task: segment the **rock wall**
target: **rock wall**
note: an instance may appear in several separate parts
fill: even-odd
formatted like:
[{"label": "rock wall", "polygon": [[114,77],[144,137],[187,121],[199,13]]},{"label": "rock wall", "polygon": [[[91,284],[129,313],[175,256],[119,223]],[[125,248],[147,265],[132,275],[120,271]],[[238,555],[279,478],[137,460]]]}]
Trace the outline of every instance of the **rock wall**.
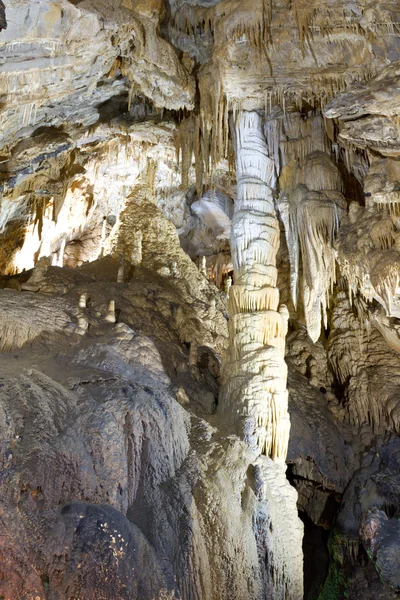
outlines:
[{"label": "rock wall", "polygon": [[[214,415],[219,380],[209,354],[200,348],[194,365],[184,342],[205,327],[202,295],[194,280],[162,276],[144,266],[136,266],[131,280],[116,284],[118,260],[106,258],[74,270],[67,293],[59,293],[59,277],[67,281],[69,270],[53,266],[42,272],[40,288],[47,292],[2,291],[2,305],[6,307],[7,351],[2,356],[1,420],[2,428],[2,493],[1,594],[8,598],[26,597],[53,598],[244,598],[285,598],[302,560],[301,554],[289,556],[282,548],[281,539],[287,537],[287,543],[297,543],[295,531],[282,519],[282,499],[286,497],[296,520],[295,491],[287,482],[281,469],[268,459],[257,459],[237,437],[223,434],[223,419]],[[212,322],[221,321],[221,331],[214,334],[214,348],[225,345],[226,323],[218,291],[204,280],[203,287],[216,301]],[[33,333],[31,322],[18,319],[19,338],[10,334],[13,321],[28,312],[38,323]],[[116,325],[105,320],[110,297],[114,299],[119,317]],[[85,335],[79,333],[79,315],[84,315],[90,325]],[[181,285],[192,281],[187,300],[183,301]],[[77,306],[82,294],[87,294],[87,309]],[[299,597],[300,589],[293,588],[290,597]]]},{"label": "rock wall", "polygon": [[398,492],[400,260],[399,232],[399,116],[400,13],[397,0],[346,2],[237,0],[56,0],[0,1],[0,471],[0,596],[6,599],[92,599],[273,600],[390,599],[399,593],[399,525]]}]

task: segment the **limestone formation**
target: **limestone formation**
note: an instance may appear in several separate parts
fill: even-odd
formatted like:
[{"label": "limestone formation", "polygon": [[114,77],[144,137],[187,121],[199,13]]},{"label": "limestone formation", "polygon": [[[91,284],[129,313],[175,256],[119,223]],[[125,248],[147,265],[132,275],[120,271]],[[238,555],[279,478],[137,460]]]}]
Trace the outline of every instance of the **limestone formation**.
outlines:
[{"label": "limestone formation", "polygon": [[87,307],[87,303],[88,297],[87,293],[84,293],[80,295],[79,302],[79,307],[81,308],[85,308]]},{"label": "limestone formation", "polygon": [[121,255],[120,260],[120,264],[118,270],[117,279],[117,283],[124,283],[124,275],[125,271],[124,264],[124,259],[123,255]]},{"label": "limestone formation", "polygon": [[233,258],[235,283],[231,290],[229,301],[231,346],[224,376],[225,381],[222,399],[223,410],[229,411],[250,447],[281,462],[285,462],[290,426],[287,410],[286,367],[284,360],[285,342],[285,322],[278,310],[279,292],[276,286],[277,279],[276,258],[279,245],[279,226],[272,197],[275,178],[275,168],[273,160],[269,157],[262,129],[262,121],[258,113],[246,113],[239,114],[236,128],[238,192],[232,224],[232,234],[231,245]]},{"label": "limestone formation", "polygon": [[206,277],[207,275],[206,261],[206,257],[202,255],[200,265],[200,270],[202,274]]},{"label": "limestone formation", "polygon": [[78,326],[77,333],[81,335],[83,335],[85,334],[87,330],[89,325],[86,316],[79,316],[78,319]]},{"label": "limestone formation", "polygon": [[[343,186],[339,171],[327,153],[316,150],[303,157],[297,156],[283,167],[280,179],[281,193],[279,208],[281,218],[284,223],[291,268],[291,292],[294,306],[297,306],[299,290],[299,269],[300,255],[302,262],[302,297],[308,331],[312,340],[317,341],[321,332],[321,310],[323,326],[327,329],[327,311],[329,307],[329,298],[336,280],[336,265],[334,243],[346,205],[342,192]],[[315,134],[312,140],[314,147],[323,146],[323,141]],[[290,159],[288,144],[286,144],[286,162]]]},{"label": "limestone formation", "polygon": [[107,313],[104,320],[110,323],[115,323],[116,321],[115,306],[115,302],[114,300],[110,300]]},{"label": "limestone formation", "polygon": [[135,235],[134,243],[133,248],[131,255],[131,261],[134,266],[139,266],[142,262],[142,252],[143,252],[142,248],[143,238],[142,233],[141,231],[137,231]]},{"label": "limestone formation", "polygon": [[225,281],[225,293],[229,299],[230,292],[232,285],[232,278],[229,276],[228,276]]},{"label": "limestone formation", "polygon": [[0,0],[0,594],[5,600],[173,600],[390,600],[399,594],[400,274],[400,8],[397,0],[295,0],[7,0]]}]

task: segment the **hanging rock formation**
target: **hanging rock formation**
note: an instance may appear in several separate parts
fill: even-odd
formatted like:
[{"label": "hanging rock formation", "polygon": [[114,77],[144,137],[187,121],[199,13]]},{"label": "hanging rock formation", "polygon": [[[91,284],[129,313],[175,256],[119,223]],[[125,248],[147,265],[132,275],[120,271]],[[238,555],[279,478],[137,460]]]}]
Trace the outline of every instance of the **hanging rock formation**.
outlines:
[{"label": "hanging rock formation", "polygon": [[[324,327],[327,328],[327,310],[329,306],[329,297],[336,279],[336,266],[334,242],[345,206],[345,201],[342,194],[342,184],[339,172],[327,154],[320,152],[314,152],[306,156],[300,164],[288,165],[281,174],[281,198],[279,204],[279,210],[285,229],[291,268],[291,290],[294,306],[297,306],[299,280],[299,260],[301,255],[303,268],[302,297],[308,331],[311,338],[315,342],[319,339],[321,331],[321,309]],[[288,172],[291,168],[295,171],[290,177]]]}]

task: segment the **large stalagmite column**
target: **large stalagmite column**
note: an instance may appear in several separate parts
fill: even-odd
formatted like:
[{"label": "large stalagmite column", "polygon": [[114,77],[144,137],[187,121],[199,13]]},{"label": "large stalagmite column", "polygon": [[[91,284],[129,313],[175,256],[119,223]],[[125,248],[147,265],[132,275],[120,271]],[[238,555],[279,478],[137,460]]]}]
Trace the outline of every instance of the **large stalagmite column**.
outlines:
[{"label": "large stalagmite column", "polygon": [[231,246],[234,269],[234,284],[231,289],[229,301],[230,321],[230,347],[224,371],[224,383],[221,396],[221,406],[225,414],[229,412],[248,445],[254,450],[267,455],[279,462],[285,462],[290,426],[288,411],[287,368],[284,359],[285,339],[287,331],[287,309],[283,306],[279,311],[279,291],[276,286],[277,282],[276,256],[279,247],[280,233],[275,211],[272,190],[275,183],[274,161],[268,156],[268,150],[263,131],[262,118],[255,112],[243,112],[238,116],[236,124],[236,147],[237,197],[232,225]]}]

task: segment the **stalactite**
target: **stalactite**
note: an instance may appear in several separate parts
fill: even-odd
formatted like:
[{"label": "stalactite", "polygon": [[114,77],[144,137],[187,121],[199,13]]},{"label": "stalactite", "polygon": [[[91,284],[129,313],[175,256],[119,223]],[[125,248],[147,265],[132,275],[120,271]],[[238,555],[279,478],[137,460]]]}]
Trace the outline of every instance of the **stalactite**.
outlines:
[{"label": "stalactite", "polygon": [[284,355],[287,320],[286,314],[278,312],[279,292],[276,287],[277,278],[276,257],[279,245],[279,225],[276,217],[272,193],[272,187],[275,181],[275,163],[268,155],[268,148],[263,134],[262,119],[257,113],[244,112],[239,115],[236,124],[237,177],[238,189],[232,226],[231,247],[234,269],[234,284],[230,291],[229,304],[230,316],[230,351],[225,370],[221,405],[223,410],[230,410],[237,426],[241,428],[246,441],[253,450],[266,454],[281,463],[285,462],[290,425],[287,409],[286,370]]},{"label": "stalactite", "polygon": [[198,35],[213,35],[214,31],[214,27],[215,11],[214,7],[209,7],[193,6],[184,2],[182,5],[178,5],[178,9],[171,15],[170,22],[170,28],[178,33],[187,37],[194,38]]},{"label": "stalactite", "polygon": [[229,107],[221,83],[205,71],[200,78],[199,84],[200,92],[200,114],[191,113],[188,117],[184,117],[179,125],[175,142],[177,155],[181,168],[183,189],[189,189],[189,173],[194,161],[198,198],[202,195],[203,187],[211,187],[213,182],[213,176],[216,166],[222,159],[227,158],[230,150],[229,141]]},{"label": "stalactite", "polygon": [[[329,340],[328,353],[329,359],[340,381],[345,387],[345,405],[350,422],[357,427],[368,424],[375,432],[382,428],[398,431],[398,419],[396,411],[392,412],[393,406],[397,404],[397,394],[393,394],[398,373],[398,357],[389,348],[398,353],[400,348],[397,327],[384,313],[382,309],[376,307],[367,311],[364,305],[357,317],[345,291],[339,291],[336,296],[335,306],[332,312],[332,333]],[[370,325],[369,330],[361,325],[367,313]],[[380,373],[385,373],[385,383],[380,380]]]},{"label": "stalactite", "polygon": [[216,78],[212,73],[204,72],[200,78],[199,82],[200,98],[200,118],[201,144],[205,179],[208,186],[211,182],[215,167],[220,160],[225,157],[225,153],[227,146],[227,139],[229,132],[228,106],[220,78]]},{"label": "stalactite", "polygon": [[324,326],[327,327],[327,309],[329,305],[329,297],[336,279],[336,257],[333,245],[345,205],[345,201],[341,192],[343,186],[339,171],[326,154],[319,152],[312,152],[300,164],[296,162],[283,169],[280,181],[282,192],[278,205],[281,217],[284,224],[291,268],[291,292],[294,305],[297,306],[299,279],[299,263],[301,254],[303,270],[303,302],[307,327],[311,339],[315,341],[319,338],[321,327],[321,311]]},{"label": "stalactite", "polygon": [[[181,176],[182,188],[186,190],[189,188],[189,176],[192,165],[194,153],[198,151],[198,145],[196,142],[200,136],[196,130],[198,126],[198,117],[191,115],[183,119],[179,125],[175,141],[178,164],[180,165],[181,171]],[[198,192],[201,196],[202,182],[201,177],[197,184]],[[201,155],[199,156],[195,156],[196,166],[202,161]]]},{"label": "stalactite", "polygon": [[392,316],[392,308],[395,297],[400,284],[400,258],[398,252],[390,250],[383,254],[374,266],[374,268],[371,274],[371,283],[377,294],[382,300],[388,316]]},{"label": "stalactite", "polygon": [[356,294],[362,295],[367,302],[377,301],[385,310],[388,316],[398,316],[398,295],[400,280],[400,261],[397,243],[397,229],[396,224],[397,218],[388,211],[378,212],[373,202],[367,209],[354,202],[349,207],[348,217],[344,222],[336,243],[341,273],[348,283],[350,302]]},{"label": "stalactite", "polygon": [[227,278],[229,274],[233,269],[230,255],[223,252],[218,253],[218,254],[211,256],[206,259],[206,257],[202,257],[206,260],[205,274],[209,280],[213,282],[219,289],[221,289],[224,278]]},{"label": "stalactite", "polygon": [[310,41],[312,32],[311,28],[315,14],[315,9],[312,5],[307,7],[308,6],[300,5],[296,1],[293,8],[299,37],[300,44],[304,57],[305,49],[305,44],[306,42],[310,44]]},{"label": "stalactite", "polygon": [[272,42],[270,28],[272,13],[270,0],[259,0],[251,5],[252,10],[244,13],[240,11],[236,14],[230,11],[227,2],[223,2],[219,5],[208,7],[195,6],[185,3],[172,13],[170,20],[170,31],[173,36],[184,36],[194,42],[199,38],[209,37],[214,38],[217,44],[224,44],[225,42],[246,41],[257,51],[259,58],[263,56],[268,47]]}]

